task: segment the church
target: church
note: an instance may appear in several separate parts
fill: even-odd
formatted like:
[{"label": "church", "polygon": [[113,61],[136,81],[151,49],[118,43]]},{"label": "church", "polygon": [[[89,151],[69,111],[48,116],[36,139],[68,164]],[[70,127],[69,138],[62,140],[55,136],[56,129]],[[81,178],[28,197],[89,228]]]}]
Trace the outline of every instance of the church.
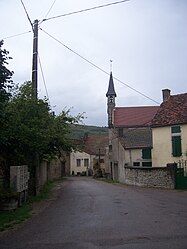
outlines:
[{"label": "church", "polygon": [[157,112],[160,106],[149,106],[127,107],[116,107],[116,101],[117,93],[116,95],[114,84],[112,72],[111,71],[109,81],[108,90],[106,94],[107,100],[108,127],[109,131],[109,148],[108,153],[109,173],[112,179],[124,182],[124,171],[125,167],[152,167],[152,160],[151,156],[152,144],[152,134],[150,126],[151,125],[151,121]]}]

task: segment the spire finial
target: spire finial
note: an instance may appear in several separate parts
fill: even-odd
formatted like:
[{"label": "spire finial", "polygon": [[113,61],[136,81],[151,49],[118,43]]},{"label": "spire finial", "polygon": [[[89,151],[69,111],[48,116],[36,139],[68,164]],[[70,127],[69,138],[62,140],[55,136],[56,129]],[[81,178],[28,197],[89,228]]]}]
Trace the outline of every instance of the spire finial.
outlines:
[{"label": "spire finial", "polygon": [[112,65],[113,61],[114,60],[110,59],[110,74],[112,72],[112,68],[113,64]]}]

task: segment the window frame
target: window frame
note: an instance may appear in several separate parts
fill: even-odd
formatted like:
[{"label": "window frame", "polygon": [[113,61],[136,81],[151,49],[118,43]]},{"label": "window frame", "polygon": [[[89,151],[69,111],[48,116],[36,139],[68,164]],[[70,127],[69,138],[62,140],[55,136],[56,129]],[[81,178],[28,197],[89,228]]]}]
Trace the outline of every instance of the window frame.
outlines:
[{"label": "window frame", "polygon": [[89,158],[84,158],[84,167],[89,167]]},{"label": "window frame", "polygon": [[[81,159],[77,158],[79,159],[76,159],[76,165],[77,167],[81,167]],[[78,162],[79,162],[79,163],[78,164]]]},{"label": "window frame", "polygon": [[174,157],[178,157],[182,156],[182,144],[181,139],[182,141],[181,136],[181,126],[179,125],[174,125],[176,126],[171,126],[171,146],[172,156]]}]

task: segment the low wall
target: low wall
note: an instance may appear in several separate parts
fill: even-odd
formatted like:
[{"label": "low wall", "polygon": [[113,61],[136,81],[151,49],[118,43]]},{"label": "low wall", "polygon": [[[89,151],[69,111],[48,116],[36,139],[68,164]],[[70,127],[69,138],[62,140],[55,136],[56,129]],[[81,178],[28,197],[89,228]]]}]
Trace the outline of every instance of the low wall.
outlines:
[{"label": "low wall", "polygon": [[124,183],[129,185],[142,186],[149,187],[162,188],[171,189],[175,189],[175,172],[174,168],[166,167],[157,167],[153,168],[145,167],[125,167],[124,170]]},{"label": "low wall", "polygon": [[53,180],[60,179],[62,177],[61,172],[61,164],[60,160],[56,159],[55,159],[50,162],[50,163],[47,161],[46,160],[42,161],[42,162],[37,169],[37,193],[39,193],[43,187],[45,183],[49,180]]}]

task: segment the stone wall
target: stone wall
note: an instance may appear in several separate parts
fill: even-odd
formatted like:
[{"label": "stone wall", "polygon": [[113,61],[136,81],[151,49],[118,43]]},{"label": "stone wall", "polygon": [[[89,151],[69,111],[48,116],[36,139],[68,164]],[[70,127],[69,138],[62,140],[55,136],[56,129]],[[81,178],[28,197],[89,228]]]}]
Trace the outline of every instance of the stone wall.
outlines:
[{"label": "stone wall", "polygon": [[171,189],[175,189],[175,170],[174,168],[166,167],[157,167],[152,168],[144,167],[124,167],[124,174],[123,183],[130,185],[141,186],[149,187],[162,188]]},{"label": "stone wall", "polygon": [[49,162],[46,160],[42,161],[42,162],[37,169],[37,193],[39,193],[44,185],[47,181],[52,180],[60,179],[62,176],[62,168],[61,161],[58,159],[54,159],[50,162]]}]

